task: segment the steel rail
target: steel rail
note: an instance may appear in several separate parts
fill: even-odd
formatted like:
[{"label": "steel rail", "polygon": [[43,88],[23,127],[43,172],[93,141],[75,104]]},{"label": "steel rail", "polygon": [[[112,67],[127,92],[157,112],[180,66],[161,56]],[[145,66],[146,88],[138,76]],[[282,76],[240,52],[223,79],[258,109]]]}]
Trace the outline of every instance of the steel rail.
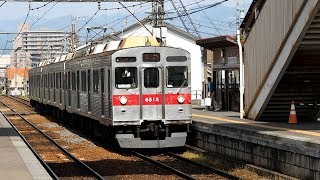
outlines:
[{"label": "steel rail", "polygon": [[231,180],[240,180],[241,178],[228,173],[226,171],[220,170],[204,164],[193,161],[180,156],[175,154],[171,152],[168,152],[166,153],[170,156],[172,156],[177,159],[184,161],[188,163],[198,165],[196,166],[201,166],[211,171],[215,174],[225,177]]},{"label": "steel rail", "polygon": [[28,105],[29,101],[26,100],[15,96],[9,95],[10,96],[6,96],[12,99],[21,103],[30,107],[32,107],[29,103]]},{"label": "steel rail", "polygon": [[1,112],[3,116],[4,116],[7,121],[17,133],[29,148],[39,161],[44,167],[48,173],[53,179],[58,180],[59,178],[54,172],[42,158],[30,144],[19,131],[10,121],[8,117],[2,112]]},{"label": "steel rail", "polygon": [[161,167],[162,168],[168,170],[181,177],[188,180],[195,180],[195,178],[183,172],[173,168],[169,166],[164,164],[157,161],[155,161],[148,157],[144,155],[134,151],[132,151],[132,155],[133,154],[138,157],[151,163]]},{"label": "steel rail", "polygon": [[4,103],[0,100],[1,103],[10,109],[14,112],[21,118],[43,135],[51,142],[54,144],[62,151],[73,160],[78,163],[80,164],[92,173],[96,178],[100,180],[104,180],[103,176],[102,176],[95,171],[87,165],[71,154],[65,149],[56,142],[50,137],[43,132],[26,119],[20,114],[16,112],[13,108],[9,107],[8,105]]}]

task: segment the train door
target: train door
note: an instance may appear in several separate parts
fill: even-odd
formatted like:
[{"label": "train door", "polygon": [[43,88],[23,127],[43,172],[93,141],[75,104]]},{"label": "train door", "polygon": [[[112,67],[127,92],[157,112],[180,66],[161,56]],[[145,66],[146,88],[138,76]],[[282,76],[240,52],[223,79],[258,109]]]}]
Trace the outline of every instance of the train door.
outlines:
[{"label": "train door", "polygon": [[101,78],[100,77],[101,81],[101,114],[104,118],[105,114],[105,68],[101,68],[101,70],[100,74]]},{"label": "train door", "polygon": [[76,90],[77,94],[77,109],[80,109],[80,73],[81,72],[77,71],[77,76],[76,74],[77,78],[76,76],[77,82],[77,86],[76,84],[77,88]]},{"label": "train door", "polygon": [[68,72],[68,91],[67,89],[68,93],[68,106],[71,106],[71,72]]},{"label": "train door", "polygon": [[162,85],[162,68],[156,67],[150,67],[146,68],[142,68],[141,75],[141,81],[140,81],[142,84],[141,88],[142,104],[141,102],[142,118],[144,120],[161,120],[162,118],[162,108],[163,110],[162,103],[163,92]]},{"label": "train door", "polygon": [[90,68],[87,72],[87,80],[88,84],[87,82],[88,88],[87,86],[88,93],[88,97],[87,95],[88,99],[88,112],[92,111],[91,110],[91,100],[90,96],[91,90],[91,72]]},{"label": "train door", "polygon": [[63,84],[62,77],[63,79],[62,74],[63,73],[59,72],[59,78],[60,84],[59,82],[60,86],[60,90],[59,88],[60,96],[59,95],[60,99],[59,101],[61,105],[62,102],[62,98],[63,94],[62,92]]}]

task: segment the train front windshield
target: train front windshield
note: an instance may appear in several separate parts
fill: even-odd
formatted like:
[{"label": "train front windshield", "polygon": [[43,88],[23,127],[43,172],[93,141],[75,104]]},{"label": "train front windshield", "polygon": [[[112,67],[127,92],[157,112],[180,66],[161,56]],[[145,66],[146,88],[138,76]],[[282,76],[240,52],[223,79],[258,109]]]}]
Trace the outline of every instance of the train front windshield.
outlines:
[{"label": "train front windshield", "polygon": [[188,85],[188,68],[184,66],[173,66],[171,67],[167,67],[167,87],[170,88],[174,88],[187,87]]},{"label": "train front windshield", "polygon": [[115,84],[116,88],[121,89],[132,89],[137,88],[137,68],[135,67],[119,67],[115,69]]}]

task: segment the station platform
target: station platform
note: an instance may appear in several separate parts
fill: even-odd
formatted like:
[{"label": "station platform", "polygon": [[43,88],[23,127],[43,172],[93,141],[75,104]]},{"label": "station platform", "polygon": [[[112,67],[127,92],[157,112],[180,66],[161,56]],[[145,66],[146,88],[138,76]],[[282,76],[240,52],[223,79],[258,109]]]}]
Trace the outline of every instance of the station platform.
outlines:
[{"label": "station platform", "polygon": [[17,133],[7,121],[1,113],[0,116],[0,179],[17,179],[21,180],[34,179],[42,179],[40,180],[52,179],[51,177],[44,168],[39,161]]},{"label": "station platform", "polygon": [[304,122],[298,120],[298,124],[290,124],[283,122],[263,122],[244,119],[240,119],[240,112],[208,111],[203,111],[204,108],[200,106],[193,106],[192,121],[193,119],[192,134],[188,142],[204,149],[234,158],[262,167],[292,176],[297,178],[306,179],[313,179],[320,180],[320,122]]}]

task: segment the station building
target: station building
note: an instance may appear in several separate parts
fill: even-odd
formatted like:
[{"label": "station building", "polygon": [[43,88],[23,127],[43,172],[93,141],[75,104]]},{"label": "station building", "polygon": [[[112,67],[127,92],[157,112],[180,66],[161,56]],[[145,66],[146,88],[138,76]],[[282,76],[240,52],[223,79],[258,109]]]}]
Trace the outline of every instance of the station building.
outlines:
[{"label": "station building", "polygon": [[298,118],[302,121],[313,121],[319,119],[320,99],[320,63],[319,59],[320,51],[320,0],[285,0],[277,1],[255,0],[251,5],[241,25],[242,35],[244,41],[245,91],[245,111],[247,118],[255,120],[272,121],[287,121],[290,110],[290,105],[294,102]]}]

